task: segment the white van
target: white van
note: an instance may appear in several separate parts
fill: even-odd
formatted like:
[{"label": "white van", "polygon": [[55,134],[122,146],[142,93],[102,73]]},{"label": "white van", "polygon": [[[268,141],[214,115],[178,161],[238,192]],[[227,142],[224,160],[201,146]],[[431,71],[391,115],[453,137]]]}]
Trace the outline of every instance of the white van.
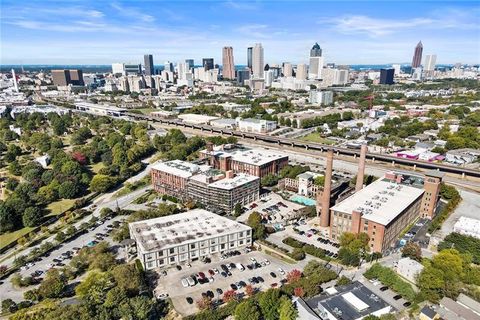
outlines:
[{"label": "white van", "polygon": [[239,263],[236,263],[235,265],[238,270],[242,271],[246,270],[245,269],[243,265]]}]

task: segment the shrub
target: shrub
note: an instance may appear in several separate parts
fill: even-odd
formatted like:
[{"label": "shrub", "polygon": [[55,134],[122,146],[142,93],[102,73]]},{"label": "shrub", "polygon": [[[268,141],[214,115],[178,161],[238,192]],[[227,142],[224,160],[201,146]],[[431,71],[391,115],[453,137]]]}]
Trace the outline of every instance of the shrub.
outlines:
[{"label": "shrub", "polygon": [[381,282],[405,298],[410,301],[414,300],[416,295],[411,285],[403,280],[390,268],[381,266],[380,264],[376,263],[365,272],[364,276],[369,279],[377,278]]}]

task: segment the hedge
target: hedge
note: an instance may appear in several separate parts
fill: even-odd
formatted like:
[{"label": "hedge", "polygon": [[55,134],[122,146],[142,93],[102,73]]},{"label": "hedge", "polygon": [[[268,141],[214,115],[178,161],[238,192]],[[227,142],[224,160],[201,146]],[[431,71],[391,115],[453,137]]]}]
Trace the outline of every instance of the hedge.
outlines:
[{"label": "hedge", "polygon": [[383,284],[387,286],[394,291],[401,295],[406,299],[410,301],[414,300],[416,296],[415,292],[410,284],[403,280],[391,269],[387,267],[384,267],[377,263],[376,263],[363,274],[368,279],[372,279],[376,278]]},{"label": "hedge", "polygon": [[282,242],[294,248],[300,249],[304,252],[318,258],[330,260],[325,254],[324,250],[315,246],[295,239],[291,237],[288,237],[284,239],[283,238]]},{"label": "hedge", "polygon": [[451,193],[449,196],[451,197],[446,206],[435,216],[430,225],[428,229],[429,232],[431,233],[441,227],[443,223],[448,217],[456,208],[462,199],[459,193],[455,188],[451,187],[449,189]]}]

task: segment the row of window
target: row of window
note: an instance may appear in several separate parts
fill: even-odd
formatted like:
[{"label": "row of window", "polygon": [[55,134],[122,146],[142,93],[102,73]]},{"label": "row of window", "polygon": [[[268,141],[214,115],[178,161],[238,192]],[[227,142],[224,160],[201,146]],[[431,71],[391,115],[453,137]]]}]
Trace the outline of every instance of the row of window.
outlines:
[{"label": "row of window", "polygon": [[180,262],[185,262],[196,258],[201,257],[220,252],[223,252],[227,250],[231,250],[237,247],[251,244],[251,239],[242,239],[237,242],[235,241],[228,244],[223,244],[212,246],[209,248],[191,251],[177,255],[155,259],[154,254],[145,254],[144,257],[146,268],[149,269],[157,267],[161,267],[170,264],[176,264]]}]

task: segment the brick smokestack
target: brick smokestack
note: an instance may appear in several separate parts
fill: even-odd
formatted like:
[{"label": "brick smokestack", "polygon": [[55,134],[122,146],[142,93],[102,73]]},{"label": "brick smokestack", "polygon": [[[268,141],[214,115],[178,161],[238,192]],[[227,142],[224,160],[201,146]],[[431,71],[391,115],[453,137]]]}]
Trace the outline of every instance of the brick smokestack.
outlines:
[{"label": "brick smokestack", "polygon": [[320,227],[330,227],[330,204],[331,188],[331,184],[333,165],[333,150],[331,149],[327,151],[326,165],[324,185],[322,196],[322,203],[320,221]]},{"label": "brick smokestack", "polygon": [[359,163],[357,176],[356,183],[355,191],[359,191],[363,188],[363,184],[365,171],[365,162],[367,150],[367,145],[363,144],[361,147]]}]

